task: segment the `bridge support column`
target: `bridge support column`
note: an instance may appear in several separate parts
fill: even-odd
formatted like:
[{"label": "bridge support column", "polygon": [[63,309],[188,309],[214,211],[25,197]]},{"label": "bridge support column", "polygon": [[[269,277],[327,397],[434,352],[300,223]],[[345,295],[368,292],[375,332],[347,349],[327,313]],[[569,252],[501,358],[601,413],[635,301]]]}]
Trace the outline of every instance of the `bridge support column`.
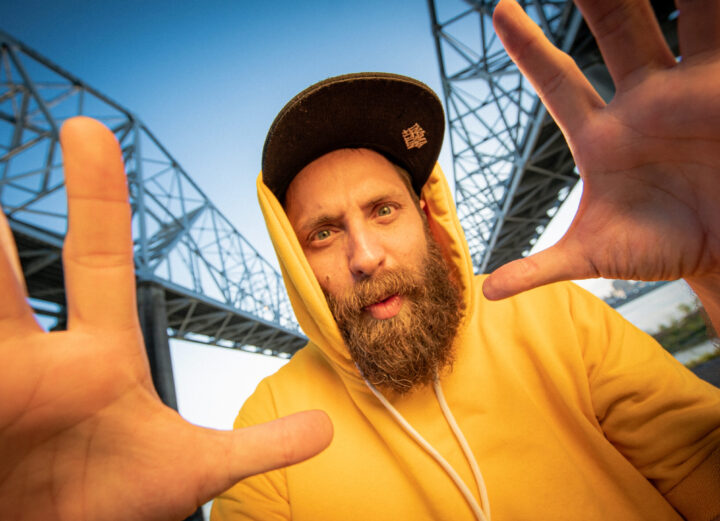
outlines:
[{"label": "bridge support column", "polygon": [[137,289],[138,312],[154,385],[160,397],[165,404],[177,410],[177,404],[167,328],[167,321],[165,297],[163,288],[154,282],[139,282]]},{"label": "bridge support column", "polygon": [[[156,283],[150,282],[138,282],[137,291],[138,314],[150,365],[153,382],[158,393],[163,402],[178,411],[167,328],[167,319],[164,289]],[[203,511],[199,506],[196,511],[184,521],[204,521]]]}]

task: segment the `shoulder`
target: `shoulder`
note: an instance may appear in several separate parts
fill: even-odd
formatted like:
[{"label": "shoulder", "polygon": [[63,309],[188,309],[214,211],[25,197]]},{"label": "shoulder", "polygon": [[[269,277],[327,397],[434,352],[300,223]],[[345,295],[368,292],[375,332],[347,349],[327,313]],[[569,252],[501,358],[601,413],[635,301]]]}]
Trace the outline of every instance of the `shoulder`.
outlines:
[{"label": "shoulder", "polygon": [[481,287],[485,276],[475,277],[478,296],[475,300],[470,323],[471,330],[489,339],[488,344],[500,346],[520,346],[523,353],[536,352],[566,357],[571,356],[584,358],[586,363],[590,360],[603,359],[606,350],[628,345],[654,343],[650,337],[628,322],[605,302],[572,282],[561,282],[545,285],[500,301],[489,301],[482,296]]},{"label": "shoulder", "polygon": [[474,279],[474,290],[475,299],[473,313],[521,317],[526,318],[530,315],[541,318],[551,315],[555,321],[564,319],[575,320],[581,315],[598,313],[616,315],[614,311],[603,301],[588,291],[569,281],[558,282],[542,286],[499,301],[490,301],[485,298],[482,292],[482,284],[488,275],[477,275]]},{"label": "shoulder", "polygon": [[234,429],[269,421],[299,411],[319,407],[318,400],[327,386],[327,382],[338,378],[323,355],[315,345],[310,343],[296,353],[289,362],[273,374],[263,379],[252,394],[243,405],[234,423]]}]

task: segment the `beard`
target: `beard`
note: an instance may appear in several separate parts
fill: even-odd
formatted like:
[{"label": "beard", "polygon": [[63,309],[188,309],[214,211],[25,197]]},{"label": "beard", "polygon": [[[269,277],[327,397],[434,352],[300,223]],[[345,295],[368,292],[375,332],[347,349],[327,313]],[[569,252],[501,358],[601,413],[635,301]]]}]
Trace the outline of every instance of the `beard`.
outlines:
[{"label": "beard", "polygon": [[[404,394],[416,387],[432,383],[436,375],[444,368],[451,368],[454,356],[452,345],[461,317],[461,305],[460,292],[451,279],[450,272],[434,239],[427,233],[427,251],[420,271],[407,268],[385,271],[357,283],[346,294],[336,297],[324,293],[351,356],[364,378],[375,386]],[[373,318],[364,308],[393,295],[404,296],[403,306],[396,316],[382,320]]]}]

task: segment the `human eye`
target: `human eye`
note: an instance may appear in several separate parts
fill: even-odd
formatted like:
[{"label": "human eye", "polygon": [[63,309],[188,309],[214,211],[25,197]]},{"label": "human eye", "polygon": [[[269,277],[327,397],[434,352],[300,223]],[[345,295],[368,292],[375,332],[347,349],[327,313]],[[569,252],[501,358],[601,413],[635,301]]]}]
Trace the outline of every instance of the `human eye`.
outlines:
[{"label": "human eye", "polygon": [[393,212],[394,208],[389,204],[383,204],[378,207],[377,211],[377,215],[382,217],[383,216],[387,216],[391,214]]},{"label": "human eye", "polygon": [[327,229],[322,229],[312,233],[314,234],[310,237],[314,241],[323,241],[329,238],[332,234],[331,230]]}]

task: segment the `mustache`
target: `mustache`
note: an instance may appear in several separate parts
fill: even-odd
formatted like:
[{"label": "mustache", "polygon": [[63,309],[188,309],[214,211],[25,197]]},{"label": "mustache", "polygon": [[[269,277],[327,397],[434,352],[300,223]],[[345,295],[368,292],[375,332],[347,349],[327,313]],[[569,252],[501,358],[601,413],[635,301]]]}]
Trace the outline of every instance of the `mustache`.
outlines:
[{"label": "mustache", "polygon": [[326,292],[325,296],[343,316],[350,314],[358,314],[366,307],[386,299],[393,295],[403,295],[409,297],[421,297],[425,292],[422,276],[408,269],[401,268],[382,272],[369,278],[358,281],[354,286],[338,297],[334,297]]},{"label": "mustache", "polygon": [[[451,368],[454,357],[453,342],[462,314],[460,291],[454,283],[448,266],[435,242],[429,239],[425,256],[419,266],[399,266],[373,273],[371,277],[359,281],[334,298],[326,292],[327,301],[351,357],[363,377],[372,384],[400,394],[406,393],[416,387],[431,384],[439,370]],[[362,309],[395,294],[401,295],[409,307],[404,312],[386,320],[376,320]]]}]

